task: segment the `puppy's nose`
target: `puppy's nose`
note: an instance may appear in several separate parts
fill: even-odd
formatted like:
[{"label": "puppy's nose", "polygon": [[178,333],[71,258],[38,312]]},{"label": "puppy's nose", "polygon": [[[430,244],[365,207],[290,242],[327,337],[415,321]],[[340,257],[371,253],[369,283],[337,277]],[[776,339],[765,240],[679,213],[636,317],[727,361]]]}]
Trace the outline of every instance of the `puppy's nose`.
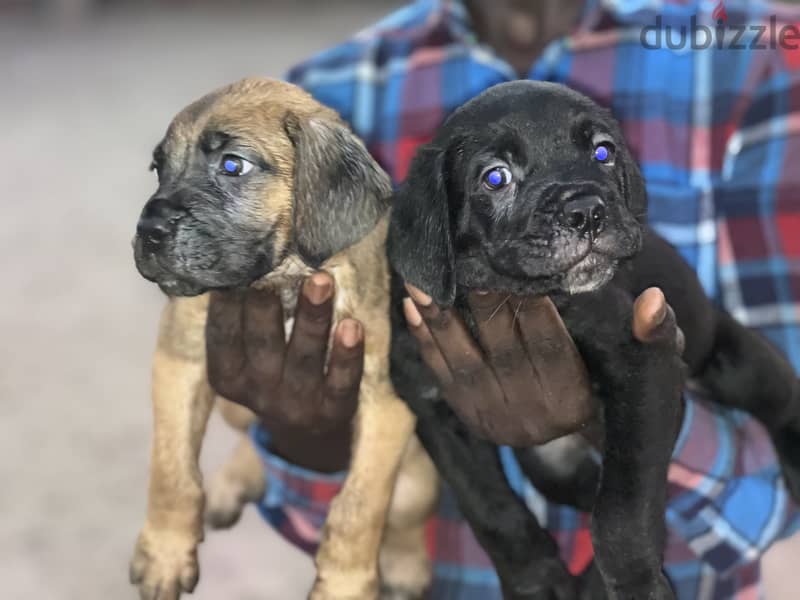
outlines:
[{"label": "puppy's nose", "polygon": [[589,196],[577,196],[566,202],[561,211],[560,218],[562,224],[583,234],[588,233],[593,236],[597,235],[603,229],[606,218],[606,211],[604,203],[598,196],[591,195]]},{"label": "puppy's nose", "polygon": [[182,215],[182,211],[166,198],[155,197],[147,202],[140,216],[137,226],[137,233],[145,244],[151,247],[160,245],[174,230],[175,225]]}]

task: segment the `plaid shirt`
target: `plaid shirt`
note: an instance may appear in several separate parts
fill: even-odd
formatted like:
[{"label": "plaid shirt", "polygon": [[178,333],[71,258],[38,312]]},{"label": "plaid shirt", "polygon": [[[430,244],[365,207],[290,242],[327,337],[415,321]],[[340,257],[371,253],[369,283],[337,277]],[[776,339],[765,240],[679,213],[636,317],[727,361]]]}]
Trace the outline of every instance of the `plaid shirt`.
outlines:
[{"label": "plaid shirt", "polygon": [[[565,83],[611,108],[641,166],[648,185],[650,222],[694,266],[709,296],[743,323],[761,331],[787,354],[797,370],[800,366],[800,159],[800,53],[781,50],[648,50],[641,45],[640,32],[660,14],[664,25],[687,25],[694,14],[700,24],[711,25],[715,2],[640,0],[597,0],[588,2],[575,33],[550,44],[528,74],[528,78]],[[396,184],[404,178],[416,146],[427,141],[450,112],[491,85],[518,78],[511,67],[475,38],[464,6],[458,1],[421,0],[402,9],[347,42],[293,69],[288,77],[347,119]],[[720,408],[694,393],[686,392],[686,414],[669,472],[668,539],[664,565],[680,599],[752,599],[760,596],[760,557],[772,542],[797,530],[800,519],[781,479],[769,439],[760,425],[744,414]],[[270,487],[259,507],[266,518],[290,540],[311,552],[315,548],[329,503],[340,487],[344,475],[319,475],[298,468],[269,453],[269,433],[255,427],[253,437],[264,458]],[[445,488],[428,536],[435,565],[434,600],[490,600],[501,597],[495,573],[457,509],[451,493]],[[500,449],[509,481],[559,542],[563,558],[574,572],[584,567],[592,557],[588,516],[546,501],[523,477],[509,450]],[[726,2],[728,24],[765,22],[775,10],[762,4],[741,6]]]}]

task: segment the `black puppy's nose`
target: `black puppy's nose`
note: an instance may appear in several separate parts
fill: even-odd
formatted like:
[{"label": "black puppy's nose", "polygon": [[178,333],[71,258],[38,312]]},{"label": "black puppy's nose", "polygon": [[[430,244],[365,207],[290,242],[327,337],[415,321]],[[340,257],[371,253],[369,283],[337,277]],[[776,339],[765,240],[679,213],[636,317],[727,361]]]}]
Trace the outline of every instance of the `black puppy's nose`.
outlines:
[{"label": "black puppy's nose", "polygon": [[182,215],[182,211],[165,198],[155,197],[149,200],[142,211],[137,226],[137,233],[146,245],[156,246],[163,242],[165,238],[173,232],[175,224]]},{"label": "black puppy's nose", "polygon": [[606,210],[603,201],[597,196],[577,196],[565,203],[560,214],[560,219],[562,224],[583,234],[589,233],[593,236],[597,235],[604,227],[606,216]]}]

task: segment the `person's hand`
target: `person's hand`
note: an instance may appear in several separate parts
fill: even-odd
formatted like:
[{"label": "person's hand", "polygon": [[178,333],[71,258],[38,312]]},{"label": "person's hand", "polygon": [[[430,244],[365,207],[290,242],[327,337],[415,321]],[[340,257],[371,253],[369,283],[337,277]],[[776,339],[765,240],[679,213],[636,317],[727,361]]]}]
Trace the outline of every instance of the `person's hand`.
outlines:
[{"label": "person's hand", "polygon": [[304,282],[294,316],[294,325],[290,339],[286,342],[282,304],[277,294],[252,289],[212,294],[206,329],[207,359],[209,381],[217,393],[252,410],[271,434],[273,450],[295,464],[320,471],[336,471],[346,467],[351,443],[351,422],[357,407],[359,387],[363,368],[364,338],[362,325],[354,319],[344,319],[337,324],[327,365],[326,358],[333,313],[334,281],[328,273],[317,272]]},{"label": "person's hand", "polygon": [[[553,303],[546,297],[519,297],[488,293],[471,293],[468,298],[469,307],[477,325],[479,340],[474,340],[462,320],[450,310],[443,310],[433,304],[431,298],[412,286],[406,285],[410,298],[404,299],[404,312],[410,330],[419,342],[423,359],[438,379],[446,399],[456,414],[477,434],[495,443],[520,447],[542,444],[561,436],[581,430],[592,419],[595,409],[586,368]],[[681,348],[683,336],[676,324],[675,317],[659,288],[649,288],[639,296],[634,305],[633,329],[635,337],[644,344],[674,339]]]}]

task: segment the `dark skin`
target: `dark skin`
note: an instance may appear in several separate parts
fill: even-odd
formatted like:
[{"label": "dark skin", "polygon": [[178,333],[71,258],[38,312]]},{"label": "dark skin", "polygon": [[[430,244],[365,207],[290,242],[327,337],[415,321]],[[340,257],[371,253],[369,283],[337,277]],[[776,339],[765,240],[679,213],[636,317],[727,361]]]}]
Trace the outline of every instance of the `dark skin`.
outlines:
[{"label": "dark skin", "polygon": [[[296,464],[322,472],[340,471],[348,462],[351,438],[350,424],[357,406],[358,390],[363,368],[364,336],[362,324],[354,319],[345,319],[337,324],[327,365],[325,360],[332,323],[333,303],[333,280],[327,273],[319,272],[305,280],[296,309],[294,327],[289,342],[285,341],[283,309],[279,298],[274,293],[252,290],[236,293],[212,293],[206,332],[209,379],[215,390],[226,397],[247,407],[257,414],[272,437],[273,451]],[[242,370],[229,368],[230,365],[245,365]],[[228,373],[244,373],[234,378]]]},{"label": "dark skin", "polygon": [[[305,282],[295,315],[295,324],[290,339],[285,343],[281,301],[273,294],[256,290],[212,294],[207,329],[208,362],[210,383],[218,393],[255,411],[272,437],[272,450],[292,463],[321,472],[339,471],[347,467],[351,438],[351,421],[356,409],[363,359],[363,325],[350,318],[337,324],[327,365],[325,360],[332,318],[333,280],[325,273],[316,273]],[[420,343],[423,358],[437,377],[450,404],[473,430],[490,440],[497,427],[530,446],[583,428],[585,421],[565,423],[551,416],[546,398],[576,398],[575,405],[586,404],[583,414],[593,412],[586,368],[550,298],[528,298],[517,308],[495,293],[472,294],[469,304],[478,323],[485,323],[476,342],[459,317],[447,310],[441,310],[421,291],[411,288],[403,309],[411,331]],[[473,0],[467,3],[481,39],[524,75],[547,44],[571,31],[582,6],[582,1]],[[681,334],[661,291],[651,287],[635,301],[633,333],[641,342],[650,342]],[[244,376],[229,377],[231,365],[244,365]],[[516,318],[520,328],[502,327]],[[509,352],[522,359],[507,362]]]},{"label": "dark skin", "polygon": [[[272,450],[297,465],[321,472],[334,472],[346,468],[349,456],[352,417],[356,409],[363,362],[363,326],[353,318],[341,321],[336,328],[327,367],[325,361],[332,316],[333,282],[329,275],[319,271],[305,282],[295,315],[295,325],[288,343],[284,341],[281,303],[274,294],[257,290],[212,294],[206,331],[210,382],[224,396],[253,410],[272,435]],[[479,406],[489,415],[496,413],[505,421],[507,405],[532,407],[527,412],[531,418],[542,419],[536,407],[538,394],[555,387],[589,397],[586,379],[576,377],[586,370],[552,302],[547,298],[532,298],[526,324],[517,333],[497,327],[497,335],[482,338],[478,346],[459,317],[450,311],[437,308],[426,295],[411,287],[404,308],[410,329],[421,345],[423,358],[448,392],[449,399],[466,407]],[[660,291],[651,287],[636,300],[633,326],[636,337],[643,342],[657,341],[676,334],[674,318]],[[553,344],[566,350],[561,354],[529,354],[514,371],[494,370],[486,356],[498,355],[508,344],[521,345],[541,335],[549,336]],[[476,294],[474,300],[479,307],[503,301],[497,294]],[[474,372],[473,386],[465,387],[454,373]],[[231,364],[244,365],[244,377],[230,378]]]},{"label": "dark skin", "polygon": [[520,77],[525,77],[536,60],[549,43],[570,33],[574,28],[584,4],[583,0],[468,0],[466,4],[479,39],[492,48],[495,53],[511,65]]}]

